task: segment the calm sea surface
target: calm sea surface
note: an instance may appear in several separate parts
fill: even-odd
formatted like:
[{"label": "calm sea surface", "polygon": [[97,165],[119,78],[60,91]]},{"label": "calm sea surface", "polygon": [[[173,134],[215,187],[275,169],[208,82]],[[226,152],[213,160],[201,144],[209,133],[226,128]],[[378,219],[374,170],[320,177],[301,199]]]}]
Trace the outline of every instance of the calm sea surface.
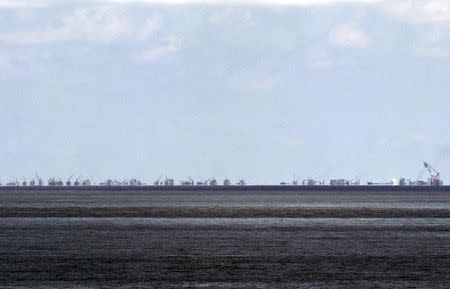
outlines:
[{"label": "calm sea surface", "polygon": [[[0,196],[0,288],[364,288],[449,288],[450,278],[450,192],[421,193],[355,192],[202,192],[64,191],[3,191]],[[282,217],[286,215],[306,217]]]}]

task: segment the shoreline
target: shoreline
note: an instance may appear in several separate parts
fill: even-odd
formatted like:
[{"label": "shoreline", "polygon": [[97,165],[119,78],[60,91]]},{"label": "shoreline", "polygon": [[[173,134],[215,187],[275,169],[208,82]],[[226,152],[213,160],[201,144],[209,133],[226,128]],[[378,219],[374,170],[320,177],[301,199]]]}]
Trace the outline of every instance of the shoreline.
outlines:
[{"label": "shoreline", "polygon": [[316,185],[312,186],[306,185],[251,185],[237,186],[239,185],[224,186],[220,185],[216,186],[185,186],[181,185],[167,186],[144,185],[138,186],[113,186],[92,185],[88,186],[0,186],[0,192],[11,191],[17,192],[18,191],[77,191],[149,191],[153,192],[158,191],[164,192],[169,191],[204,191],[213,192],[246,191],[261,191],[284,192],[288,191],[299,192],[319,191],[322,192],[372,192],[435,192],[450,192],[450,185],[436,186],[404,186],[382,185],[345,185],[341,186],[321,185]]}]

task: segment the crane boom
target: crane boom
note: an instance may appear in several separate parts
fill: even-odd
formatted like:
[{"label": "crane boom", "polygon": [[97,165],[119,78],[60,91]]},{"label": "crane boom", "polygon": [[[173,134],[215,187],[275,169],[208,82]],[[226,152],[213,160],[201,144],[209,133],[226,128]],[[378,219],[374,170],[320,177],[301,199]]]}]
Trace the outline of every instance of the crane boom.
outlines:
[{"label": "crane boom", "polygon": [[431,175],[432,173],[433,172],[438,175],[439,175],[439,172],[430,165],[428,163],[424,162],[424,166],[430,173]]},{"label": "crane boom", "polygon": [[429,172],[431,177],[429,179],[429,185],[435,186],[439,186],[443,184],[441,180],[440,179],[440,173],[430,165],[428,163],[424,162],[424,166],[428,171]]}]

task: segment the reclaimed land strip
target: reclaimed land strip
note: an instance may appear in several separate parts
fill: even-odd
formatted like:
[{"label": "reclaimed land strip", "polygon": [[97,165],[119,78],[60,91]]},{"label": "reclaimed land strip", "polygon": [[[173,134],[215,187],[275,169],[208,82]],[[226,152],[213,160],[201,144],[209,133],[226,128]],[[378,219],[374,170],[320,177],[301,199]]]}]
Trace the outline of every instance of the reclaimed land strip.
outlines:
[{"label": "reclaimed land strip", "polygon": [[158,191],[165,192],[169,191],[188,192],[205,191],[222,193],[227,192],[269,191],[273,193],[294,191],[301,192],[384,192],[388,193],[393,192],[446,192],[450,193],[450,185],[440,186],[403,186],[381,185],[336,186],[324,185],[311,186],[307,185],[260,185],[232,186],[184,186],[180,185],[172,186],[154,186],[150,185],[136,186],[100,186],[94,185],[92,186],[4,186],[0,186],[0,192],[6,192],[10,191],[15,192],[40,191],[56,191],[71,192],[94,191],[146,191],[153,192]]},{"label": "reclaimed land strip", "polygon": [[99,218],[450,218],[450,209],[429,209],[381,208],[316,208],[294,207],[231,207],[197,206],[187,206],[183,207],[179,206],[155,206],[153,207],[56,207],[46,208],[24,207],[0,207],[0,217],[16,217],[39,218],[51,217],[54,218],[65,218],[69,217],[78,218],[82,217]]}]

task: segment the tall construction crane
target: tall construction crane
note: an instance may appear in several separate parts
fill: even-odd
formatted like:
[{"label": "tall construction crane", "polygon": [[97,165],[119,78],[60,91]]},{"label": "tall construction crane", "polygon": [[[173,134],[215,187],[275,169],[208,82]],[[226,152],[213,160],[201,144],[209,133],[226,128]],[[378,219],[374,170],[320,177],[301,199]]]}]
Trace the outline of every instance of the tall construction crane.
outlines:
[{"label": "tall construction crane", "polygon": [[38,184],[39,186],[43,186],[43,182],[42,178],[40,178],[38,174],[37,175],[37,171],[35,174],[38,181]]},{"label": "tall construction crane", "polygon": [[430,178],[428,180],[429,185],[434,186],[441,186],[443,183],[441,179],[440,181],[440,173],[426,162],[424,162],[424,166],[430,174]]}]

